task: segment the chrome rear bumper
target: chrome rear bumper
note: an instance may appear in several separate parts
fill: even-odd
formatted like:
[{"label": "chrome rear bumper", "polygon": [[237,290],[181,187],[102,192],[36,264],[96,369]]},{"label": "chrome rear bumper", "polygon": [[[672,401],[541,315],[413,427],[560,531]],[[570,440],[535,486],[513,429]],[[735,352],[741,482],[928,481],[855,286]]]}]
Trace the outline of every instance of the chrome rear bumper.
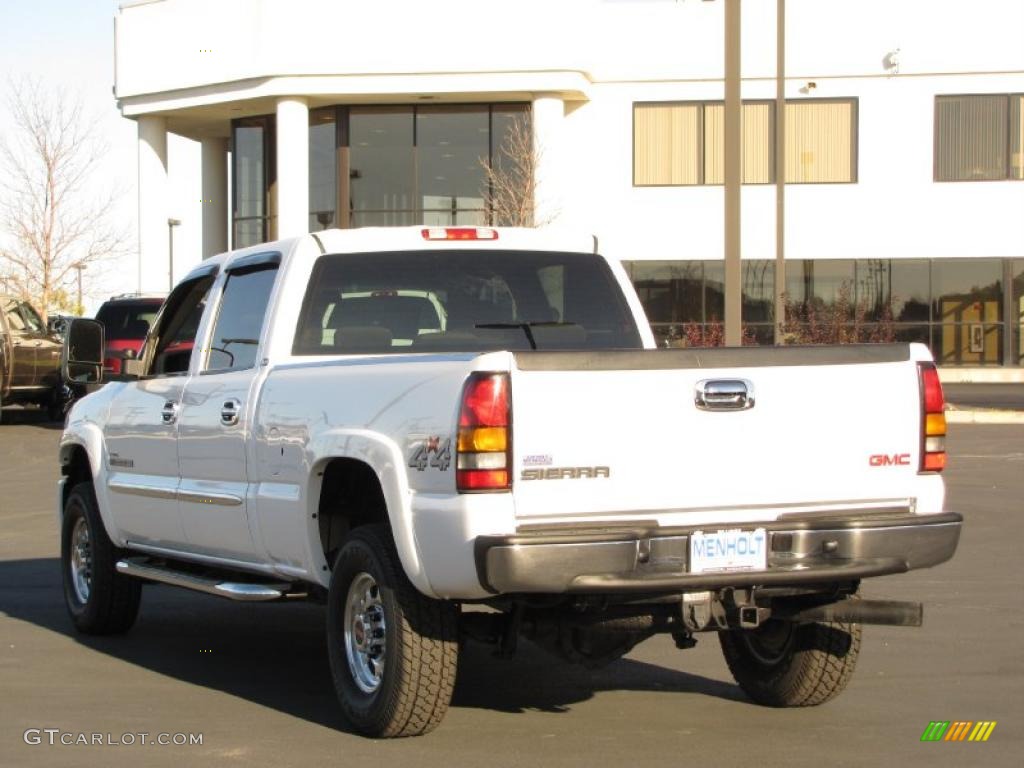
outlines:
[{"label": "chrome rear bumper", "polygon": [[595,593],[668,591],[764,585],[802,585],[849,581],[933,566],[951,558],[957,548],[963,517],[956,513],[924,515],[867,510],[836,515],[809,515],[770,522],[728,526],[747,529],[764,528],[769,538],[766,570],[689,574],[689,539],[692,532],[711,528],[707,525],[682,528],[578,527],[551,526],[522,530],[515,535],[479,537],[476,541],[476,564],[481,584],[492,593]]}]

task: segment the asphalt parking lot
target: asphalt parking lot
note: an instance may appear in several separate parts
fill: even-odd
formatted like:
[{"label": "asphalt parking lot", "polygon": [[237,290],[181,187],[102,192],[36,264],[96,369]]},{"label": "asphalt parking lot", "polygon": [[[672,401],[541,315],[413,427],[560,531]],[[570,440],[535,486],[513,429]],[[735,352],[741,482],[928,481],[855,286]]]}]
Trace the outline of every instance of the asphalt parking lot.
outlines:
[{"label": "asphalt parking lot", "polygon": [[[694,650],[677,651],[669,638],[654,638],[627,657],[596,673],[562,664],[527,646],[515,660],[495,660],[486,647],[470,644],[462,657],[453,707],[438,730],[424,738],[378,743],[348,733],[335,703],[327,666],[321,607],[300,604],[249,606],[161,587],[146,587],[137,627],[123,638],[76,638],[62,604],[53,498],[59,430],[26,411],[5,413],[0,442],[0,766],[301,765],[527,766],[720,765],[879,765],[1020,766],[1024,747],[1024,572],[1020,552],[1024,534],[1024,427],[953,425],[950,436],[949,505],[969,518],[956,559],[936,569],[871,581],[864,591],[870,596],[924,601],[926,625],[920,629],[866,627],[860,665],[849,689],[830,705],[802,710],[772,710],[751,705],[732,682],[713,636],[704,636]],[[54,729],[73,734],[202,734],[202,745],[68,746],[24,743],[25,729]],[[998,723],[987,743],[920,743],[921,734],[931,720],[990,720]]]}]

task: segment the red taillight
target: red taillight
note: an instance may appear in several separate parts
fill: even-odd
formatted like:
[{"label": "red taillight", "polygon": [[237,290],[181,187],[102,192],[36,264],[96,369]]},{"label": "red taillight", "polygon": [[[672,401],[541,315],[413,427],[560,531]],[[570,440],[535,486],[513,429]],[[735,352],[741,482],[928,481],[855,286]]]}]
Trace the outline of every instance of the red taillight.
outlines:
[{"label": "red taillight", "polygon": [[947,427],[944,413],[945,409],[944,395],[935,365],[929,362],[918,363],[922,407],[921,422],[922,426],[921,457],[920,470],[926,472],[940,472],[947,466],[947,457],[945,446]]},{"label": "red taillight", "polygon": [[498,240],[498,233],[495,229],[484,227],[433,227],[421,229],[422,237],[427,240],[440,240],[444,241],[459,240],[465,241]]},{"label": "red taillight", "polygon": [[496,491],[509,490],[511,485],[510,387],[508,373],[474,373],[468,379],[463,390],[459,417],[456,462],[456,483],[458,491]]}]

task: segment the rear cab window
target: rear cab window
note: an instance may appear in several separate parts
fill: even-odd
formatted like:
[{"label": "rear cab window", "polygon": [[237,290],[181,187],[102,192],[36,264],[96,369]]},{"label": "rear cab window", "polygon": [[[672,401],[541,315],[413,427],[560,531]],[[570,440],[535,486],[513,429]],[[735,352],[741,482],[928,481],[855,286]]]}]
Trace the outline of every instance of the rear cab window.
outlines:
[{"label": "rear cab window", "polygon": [[326,255],[315,264],[300,316],[293,349],[295,355],[373,354],[445,351],[592,349],[640,349],[643,345],[636,324],[609,266],[599,255],[579,253],[457,250]]}]

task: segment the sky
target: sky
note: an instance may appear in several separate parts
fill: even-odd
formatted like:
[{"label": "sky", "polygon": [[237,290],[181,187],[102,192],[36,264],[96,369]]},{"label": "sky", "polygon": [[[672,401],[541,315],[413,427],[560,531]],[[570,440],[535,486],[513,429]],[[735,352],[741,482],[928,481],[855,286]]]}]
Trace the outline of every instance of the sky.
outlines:
[{"label": "sky", "polygon": [[[98,194],[112,186],[121,192],[113,216],[117,225],[129,229],[128,249],[130,253],[104,270],[102,280],[89,280],[88,269],[84,275],[85,311],[90,316],[109,295],[137,290],[139,279],[136,226],[137,212],[137,134],[135,122],[121,117],[113,95],[113,21],[119,4],[116,0],[0,0],[0,87],[5,87],[8,78],[26,75],[40,78],[48,85],[67,89],[80,97],[87,111],[98,119],[97,131],[110,147],[93,184]],[[169,147],[169,164],[173,167],[195,165],[195,174],[176,174],[171,176],[171,216],[187,207],[187,201],[198,198],[198,149],[196,143],[174,136]],[[199,259],[199,223],[178,215],[184,222],[175,235],[175,280]],[[11,129],[7,107],[0,102],[0,133]],[[165,277],[158,285],[166,285],[166,266],[158,267]],[[152,275],[146,283],[154,284]]]}]

